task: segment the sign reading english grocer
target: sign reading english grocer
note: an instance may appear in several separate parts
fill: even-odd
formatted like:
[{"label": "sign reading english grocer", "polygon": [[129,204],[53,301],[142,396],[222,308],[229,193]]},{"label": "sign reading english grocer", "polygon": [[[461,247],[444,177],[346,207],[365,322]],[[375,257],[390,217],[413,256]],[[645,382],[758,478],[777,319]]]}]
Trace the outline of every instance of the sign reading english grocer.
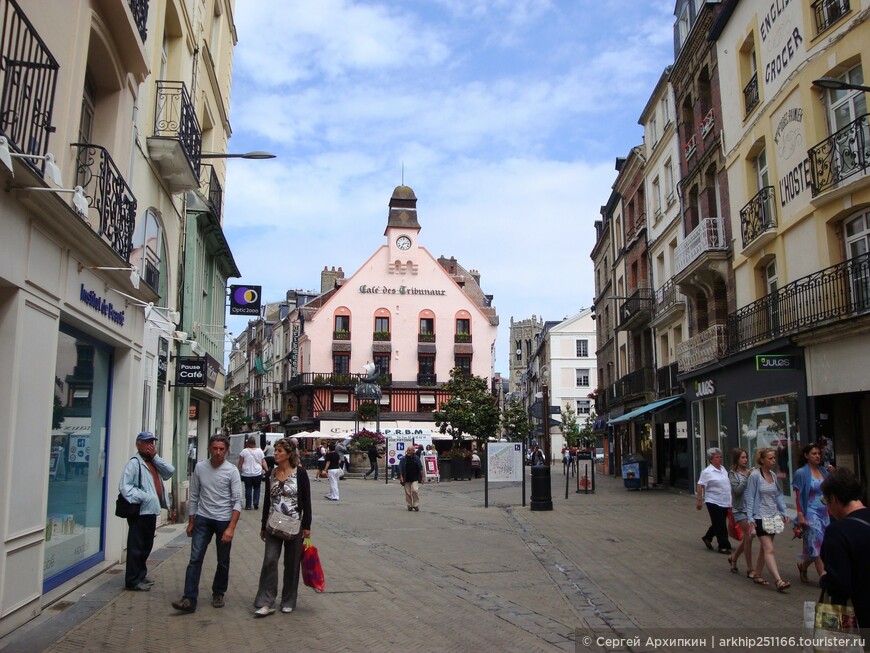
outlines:
[{"label": "sign reading english grocer", "polygon": [[230,315],[260,316],[262,288],[261,286],[245,285],[230,285]]}]

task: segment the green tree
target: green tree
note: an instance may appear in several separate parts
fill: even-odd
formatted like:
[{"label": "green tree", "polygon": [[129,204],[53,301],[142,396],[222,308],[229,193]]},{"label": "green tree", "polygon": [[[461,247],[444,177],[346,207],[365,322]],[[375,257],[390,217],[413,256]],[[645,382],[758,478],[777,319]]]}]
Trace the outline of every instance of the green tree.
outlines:
[{"label": "green tree", "polygon": [[454,439],[454,446],[460,445],[463,433],[470,435],[482,445],[488,438],[497,436],[499,425],[499,410],[495,398],[490,391],[486,379],[465,373],[459,368],[454,368],[451,372],[451,379],[441,388],[449,393],[449,397],[433,414],[436,424],[442,434],[448,434]]},{"label": "green tree", "polygon": [[580,438],[581,430],[578,424],[577,415],[570,403],[566,403],[565,408],[561,410],[562,423],[560,427],[567,444],[570,448],[580,445]]},{"label": "green tree", "polygon": [[502,414],[502,424],[506,432],[507,439],[514,442],[520,442],[525,441],[531,430],[531,426],[528,413],[522,403],[515,399],[512,399],[508,406]]},{"label": "green tree", "polygon": [[221,419],[225,433],[233,433],[238,431],[245,422],[246,412],[246,401],[244,395],[236,391],[230,391],[224,395]]},{"label": "green tree", "polygon": [[594,447],[596,442],[596,438],[593,433],[593,428],[596,415],[593,407],[587,415],[582,425],[579,430],[579,441],[580,445],[586,448]]}]

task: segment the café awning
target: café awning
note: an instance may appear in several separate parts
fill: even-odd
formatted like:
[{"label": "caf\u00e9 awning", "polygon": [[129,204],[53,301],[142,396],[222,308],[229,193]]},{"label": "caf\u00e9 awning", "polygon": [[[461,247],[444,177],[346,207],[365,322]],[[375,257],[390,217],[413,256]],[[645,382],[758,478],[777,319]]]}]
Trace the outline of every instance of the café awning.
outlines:
[{"label": "caf\u00e9 awning", "polygon": [[666,407],[679,401],[683,401],[683,395],[678,396],[674,396],[663,399],[647,404],[629,412],[619,417],[609,420],[610,425],[630,421]]}]

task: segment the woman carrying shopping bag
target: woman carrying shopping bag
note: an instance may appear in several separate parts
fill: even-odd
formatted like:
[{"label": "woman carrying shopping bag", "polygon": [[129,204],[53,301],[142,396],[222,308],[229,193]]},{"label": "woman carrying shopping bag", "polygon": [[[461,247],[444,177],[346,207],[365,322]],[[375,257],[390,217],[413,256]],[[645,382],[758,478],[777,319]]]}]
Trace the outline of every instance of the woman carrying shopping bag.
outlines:
[{"label": "woman carrying shopping bag", "polygon": [[265,617],[275,613],[274,603],[277,595],[278,575],[278,559],[284,550],[284,564],[281,603],[281,613],[290,613],[295,609],[300,572],[303,539],[309,538],[312,518],[309,477],[299,463],[298,450],[283,438],[274,444],[276,464],[268,480],[268,495],[264,505],[260,537],[265,543],[265,550],[257,594],[254,603],[256,608],[255,617]]}]

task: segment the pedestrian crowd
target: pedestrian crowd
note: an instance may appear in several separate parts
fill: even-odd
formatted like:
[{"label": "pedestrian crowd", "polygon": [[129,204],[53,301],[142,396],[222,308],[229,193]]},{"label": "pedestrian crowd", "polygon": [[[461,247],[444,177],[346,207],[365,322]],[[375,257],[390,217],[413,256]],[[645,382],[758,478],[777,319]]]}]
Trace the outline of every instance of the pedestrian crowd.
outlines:
[{"label": "pedestrian crowd", "polygon": [[[754,465],[750,466],[748,452],[741,448],[732,449],[729,469],[723,465],[723,452],[715,446],[706,451],[708,464],[700,474],[697,485],[696,510],[707,509],[710,525],[701,539],[706,548],[728,556],[730,571],[739,575],[741,557],[744,563],[746,577],[759,586],[770,587],[772,583],[764,577],[766,569],[773,581],[773,588],[783,594],[792,584],[783,578],[776,561],[774,543],[777,535],[788,532],[801,541],[796,567],[801,583],[810,583],[809,570],[814,568],[819,578],[819,585],[827,591],[833,604],[853,603],[858,626],[870,627],[870,515],[870,510],[862,503],[863,487],[853,472],[822,463],[822,449],[812,442],[802,448],[799,467],[794,474],[792,485],[796,514],[791,530],[786,529],[791,519],[787,512],[782,488],[777,472],[777,451],[765,446],[755,451]],[[758,553],[753,558],[753,543],[757,539]],[[736,549],[731,548],[731,539],[739,540]]]}]

